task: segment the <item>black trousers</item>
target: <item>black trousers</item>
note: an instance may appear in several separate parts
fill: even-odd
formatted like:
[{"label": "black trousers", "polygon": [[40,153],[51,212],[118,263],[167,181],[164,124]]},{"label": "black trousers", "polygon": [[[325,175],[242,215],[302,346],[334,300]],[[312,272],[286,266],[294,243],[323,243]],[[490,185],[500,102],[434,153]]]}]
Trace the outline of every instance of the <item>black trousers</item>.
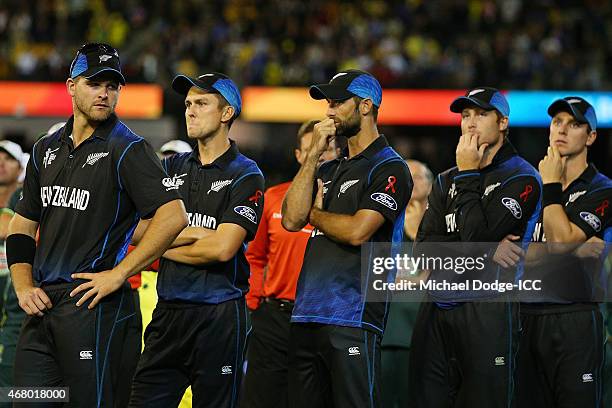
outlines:
[{"label": "black trousers", "polygon": [[165,408],[178,406],[186,388],[191,384],[193,395],[193,407],[227,408],[237,406],[242,372],[243,359],[247,328],[245,299],[241,298],[217,304],[190,305],[159,302],[154,310],[152,319],[145,332],[145,348],[141,357],[133,383],[129,407],[154,407]]},{"label": "black trousers", "polygon": [[517,408],[552,408],[593,407],[598,408],[603,406],[603,376],[605,336],[603,316],[594,304],[591,310],[569,311],[558,309],[557,313],[535,314],[522,313],[521,319],[523,331],[519,351],[517,386]]},{"label": "black trousers", "polygon": [[381,361],[380,352],[381,335],[364,329],[311,323],[292,323],[291,328],[289,358],[289,406],[293,408],[344,407],[365,407],[376,408],[381,407],[380,386],[381,377],[380,372]]},{"label": "black trousers", "polygon": [[[133,293],[127,282],[121,289],[106,297],[92,310],[86,309],[89,302],[79,307],[75,305],[78,299],[69,297],[70,291],[84,281],[79,281],[72,283],[44,286],[53,306],[43,317],[27,316],[24,321],[16,350],[14,373],[15,386],[60,386],[69,387],[70,402],[65,406],[74,407],[126,407],[129,397],[130,385],[140,353],[141,343],[141,326],[140,311],[135,309]],[[23,406],[51,407],[58,404],[29,404]]]},{"label": "black trousers", "polygon": [[511,406],[514,392],[514,375],[519,335],[519,307],[517,303],[463,303],[452,309],[446,310],[429,301],[422,303],[413,332],[408,383],[410,394],[415,397],[414,408],[507,408]]},{"label": "black trousers", "polygon": [[244,391],[240,407],[251,408],[264,408],[271,407],[284,408],[288,406],[288,358],[292,304],[285,302],[271,300],[263,302],[256,310],[251,313],[252,329],[248,337],[247,354],[247,369],[244,384]]}]

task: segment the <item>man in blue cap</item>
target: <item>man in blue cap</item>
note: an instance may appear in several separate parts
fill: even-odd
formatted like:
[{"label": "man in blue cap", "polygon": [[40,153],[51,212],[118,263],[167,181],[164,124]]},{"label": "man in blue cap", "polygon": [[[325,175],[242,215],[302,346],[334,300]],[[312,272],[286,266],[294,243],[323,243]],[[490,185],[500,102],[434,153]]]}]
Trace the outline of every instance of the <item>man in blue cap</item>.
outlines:
[{"label": "man in blue cap", "polygon": [[[411,196],[412,182],[407,165],[377,131],[377,114],[382,101],[382,90],[378,81],[369,72],[350,70],[337,73],[329,83],[310,87],[310,95],[315,99],[327,99],[327,118],[315,125],[311,144],[304,160],[285,197],[282,210],[282,225],[290,231],[299,231],[309,222],[314,228],[307,247],[298,283],[295,304],[292,315],[289,354],[289,406],[294,407],[380,407],[380,346],[385,324],[387,304],[385,300],[373,302],[371,283],[376,275],[369,269],[363,277],[361,271],[362,247],[371,254],[373,242],[399,242],[402,236],[404,210]],[[317,170],[318,158],[335,136],[348,137],[348,146],[340,158],[324,163]],[[375,279],[393,280],[394,271]]]},{"label": "man in blue cap", "polygon": [[548,243],[545,249],[556,256],[540,257],[540,262],[526,270],[526,275],[537,275],[546,291],[546,297],[536,302],[521,304],[521,321],[523,329],[519,351],[517,398],[520,407],[602,407],[604,349],[606,336],[600,305],[603,299],[593,296],[600,277],[601,265],[578,263],[573,255],[567,255],[583,243],[589,242],[580,249],[586,250],[595,258],[600,257],[604,241],[612,242],[612,181],[587,161],[588,151],[597,138],[597,120],[594,108],[586,99],[576,96],[569,96],[552,102],[547,111],[551,118],[547,155],[538,165],[543,184],[543,212],[533,241]]},{"label": "man in blue cap", "polygon": [[[185,114],[188,137],[197,140],[197,147],[192,152],[178,153],[162,160],[169,177],[163,182],[167,189],[178,191],[184,199],[190,224],[181,233],[161,259],[157,283],[158,303],[145,333],[145,348],[135,374],[130,407],[176,407],[187,387],[192,386],[194,406],[215,408],[236,407],[242,374],[243,358],[247,327],[245,295],[248,291],[249,265],[245,256],[246,244],[255,236],[263,209],[264,178],[256,163],[239,152],[235,142],[228,137],[230,127],[241,111],[240,93],[233,81],[223,74],[209,72],[194,79],[180,74],[173,80],[172,89],[185,97]],[[144,226],[144,222],[135,233],[136,242]]]},{"label": "man in blue cap", "polygon": [[[513,283],[521,271],[521,251],[529,242],[540,211],[540,179],[536,169],[519,156],[507,137],[510,111],[506,98],[497,89],[478,86],[452,102],[450,110],[461,115],[461,134],[456,151],[456,166],[438,175],[428,198],[428,206],[418,230],[416,242],[458,242],[454,247],[465,257],[465,242],[492,243],[492,249],[506,238],[519,241],[518,252],[511,251],[492,257],[502,268],[492,263],[481,273],[475,272],[465,279],[490,282],[500,278]],[[470,285],[465,290],[429,291],[421,306],[413,332],[408,385],[413,388],[410,394],[415,396],[414,406],[420,408],[508,408],[512,403],[515,362],[519,331],[519,311],[516,303],[510,303],[506,295],[493,291],[477,291]],[[453,269],[445,275],[444,270],[433,269],[428,280],[440,282],[458,276]]]},{"label": "man in blue cap", "polygon": [[[124,80],[117,51],[108,44],[91,43],[78,50],[66,82],[67,90],[72,99],[73,115],[64,126],[43,137],[34,145],[28,165],[22,194],[16,206],[6,243],[8,260],[19,305],[26,314],[16,349],[14,385],[20,387],[69,387],[69,407],[125,406],[129,399],[129,386],[138,360],[140,348],[140,321],[131,290],[126,280],[161,255],[187,223],[184,206],[177,192],[164,187],[163,183],[167,176],[151,146],[119,120],[114,112]],[[131,235],[140,217],[151,220],[138,249],[126,255]]]}]

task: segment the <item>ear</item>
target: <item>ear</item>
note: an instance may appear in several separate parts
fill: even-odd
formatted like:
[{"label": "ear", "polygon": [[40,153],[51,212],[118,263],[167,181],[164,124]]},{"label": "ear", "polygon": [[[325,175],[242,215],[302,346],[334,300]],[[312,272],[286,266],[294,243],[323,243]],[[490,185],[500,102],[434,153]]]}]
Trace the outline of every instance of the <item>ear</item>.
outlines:
[{"label": "ear", "polygon": [[224,107],[222,115],[221,120],[223,123],[226,123],[230,121],[234,115],[235,111],[233,107],[229,105]]},{"label": "ear", "polygon": [[508,128],[509,118],[505,116],[506,117],[502,117],[499,122],[499,129],[500,131],[504,131]]},{"label": "ear", "polygon": [[371,112],[372,111],[373,103],[371,99],[362,99],[360,103],[359,109],[361,114],[364,116]]},{"label": "ear", "polygon": [[594,143],[597,137],[597,132],[595,131],[591,131],[587,138],[586,142],[586,146],[589,147]]},{"label": "ear", "polygon": [[66,81],[66,84],[67,90],[70,96],[73,97],[75,96],[76,86],[76,82],[72,78],[68,78]]}]

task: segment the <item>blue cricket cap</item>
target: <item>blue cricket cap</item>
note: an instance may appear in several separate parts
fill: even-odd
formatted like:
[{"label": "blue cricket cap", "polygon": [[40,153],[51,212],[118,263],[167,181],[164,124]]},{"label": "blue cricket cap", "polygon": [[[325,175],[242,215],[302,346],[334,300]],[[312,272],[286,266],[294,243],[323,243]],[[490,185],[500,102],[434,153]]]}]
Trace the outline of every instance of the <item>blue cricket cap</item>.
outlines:
[{"label": "blue cricket cap", "polygon": [[192,78],[184,75],[178,75],[173,79],[172,88],[181,95],[186,96],[192,86],[194,86],[204,91],[221,94],[229,104],[235,110],[234,118],[238,117],[241,112],[241,98],[239,89],[233,81],[226,75],[214,72],[201,75],[196,78]]},{"label": "blue cricket cap", "polygon": [[345,100],[354,96],[360,97],[364,99],[371,99],[375,106],[380,107],[382,100],[382,89],[377,79],[369,73],[361,70],[348,70],[337,73],[327,84],[320,84],[311,86],[309,91],[310,95],[313,99]]},{"label": "blue cricket cap", "polygon": [[584,123],[588,124],[592,131],[597,129],[597,119],[595,111],[593,107],[589,102],[582,98],[577,96],[568,96],[553,102],[549,107],[547,112],[553,118],[557,113],[562,111],[570,114],[580,123]]},{"label": "blue cricket cap", "polygon": [[89,43],[82,46],[77,52],[75,57],[70,66],[70,77],[74,79],[79,76],[90,79],[104,72],[114,77],[124,86],[126,82],[121,70],[120,61],[118,53],[116,49],[109,45],[104,43]]},{"label": "blue cricket cap", "polygon": [[507,100],[503,94],[497,89],[489,87],[477,87],[467,91],[465,95],[458,98],[453,101],[450,106],[451,112],[460,113],[466,108],[475,106],[487,110],[496,110],[501,114],[507,118],[510,114],[510,108]]}]

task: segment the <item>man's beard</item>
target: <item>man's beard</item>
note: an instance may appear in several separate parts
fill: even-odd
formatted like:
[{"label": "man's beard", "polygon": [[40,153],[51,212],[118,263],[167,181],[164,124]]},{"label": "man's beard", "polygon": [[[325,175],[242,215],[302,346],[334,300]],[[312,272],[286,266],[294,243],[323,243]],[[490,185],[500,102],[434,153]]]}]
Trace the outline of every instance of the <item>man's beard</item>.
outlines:
[{"label": "man's beard", "polygon": [[353,113],[346,121],[338,123],[336,126],[336,136],[343,136],[349,138],[355,135],[360,132],[361,128],[361,122],[359,112],[357,108]]},{"label": "man's beard", "polygon": [[89,122],[99,123],[103,122],[109,118],[114,112],[114,107],[112,106],[107,110],[109,111],[101,112],[99,111],[94,114],[94,109],[93,105],[87,108],[81,99],[77,96],[75,99],[77,109],[84,115]]}]

